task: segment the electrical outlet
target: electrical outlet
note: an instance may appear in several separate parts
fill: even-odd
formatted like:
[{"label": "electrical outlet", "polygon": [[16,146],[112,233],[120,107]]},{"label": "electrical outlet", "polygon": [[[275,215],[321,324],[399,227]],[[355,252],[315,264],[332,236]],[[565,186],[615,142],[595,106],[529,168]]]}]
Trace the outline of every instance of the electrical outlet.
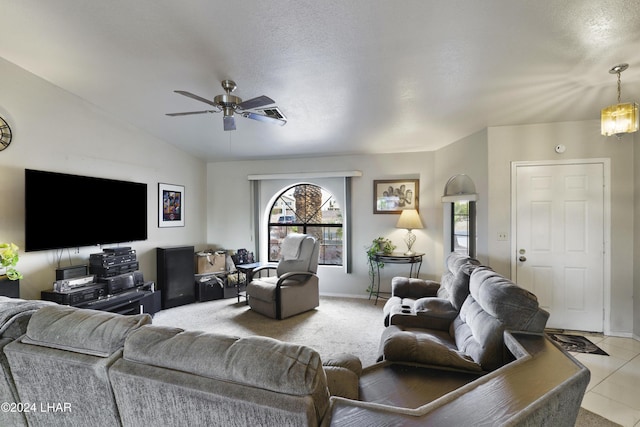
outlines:
[{"label": "electrical outlet", "polygon": [[508,239],[508,233],[506,232],[498,232],[497,235],[497,240],[500,241],[507,241]]}]

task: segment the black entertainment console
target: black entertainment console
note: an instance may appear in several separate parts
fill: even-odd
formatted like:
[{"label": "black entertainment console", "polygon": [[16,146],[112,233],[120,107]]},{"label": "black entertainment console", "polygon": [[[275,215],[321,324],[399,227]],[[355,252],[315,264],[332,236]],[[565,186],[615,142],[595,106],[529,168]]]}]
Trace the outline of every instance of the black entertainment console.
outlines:
[{"label": "black entertainment console", "polygon": [[[90,255],[89,275],[87,275],[86,266],[77,266],[72,269],[66,268],[56,274],[57,278],[64,277],[55,282],[52,290],[41,292],[41,298],[61,304],[83,308],[114,312],[127,315],[147,313],[152,315],[161,310],[161,291],[155,291],[155,282],[144,282],[142,272],[137,271],[138,265],[135,250],[128,248],[105,249],[102,253]],[[74,271],[71,276],[68,271]]]}]

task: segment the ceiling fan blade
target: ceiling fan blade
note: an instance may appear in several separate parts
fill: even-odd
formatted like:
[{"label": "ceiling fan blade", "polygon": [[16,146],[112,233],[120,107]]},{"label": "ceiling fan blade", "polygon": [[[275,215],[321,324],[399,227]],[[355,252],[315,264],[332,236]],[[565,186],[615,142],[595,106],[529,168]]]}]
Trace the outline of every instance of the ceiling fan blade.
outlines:
[{"label": "ceiling fan blade", "polygon": [[276,102],[268,97],[263,95],[258,97],[243,101],[238,106],[239,108],[244,110],[257,108],[262,106],[272,104]]},{"label": "ceiling fan blade", "polygon": [[218,105],[213,101],[208,100],[192,93],[185,91],[179,90],[175,90],[174,92],[205,103],[213,106],[218,107]]},{"label": "ceiling fan blade", "polygon": [[167,116],[173,116],[171,117],[177,116],[194,115],[199,114],[212,113],[216,113],[219,111],[213,110],[205,110],[201,111],[186,112],[172,113],[166,113]]},{"label": "ceiling fan blade", "polygon": [[235,120],[234,116],[224,116],[223,120],[224,126],[224,130],[227,131],[236,130]]},{"label": "ceiling fan blade", "polygon": [[269,123],[273,124],[277,124],[281,126],[283,126],[286,124],[286,120],[276,118],[249,112],[243,114],[243,117],[246,117],[255,120]]}]

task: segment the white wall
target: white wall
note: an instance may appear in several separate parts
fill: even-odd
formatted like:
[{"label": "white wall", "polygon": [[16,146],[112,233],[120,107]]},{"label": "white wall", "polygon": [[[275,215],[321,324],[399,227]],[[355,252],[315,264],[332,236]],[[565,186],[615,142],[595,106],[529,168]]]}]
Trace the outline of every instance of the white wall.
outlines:
[{"label": "white wall", "polygon": [[[246,178],[252,174],[264,174],[358,170],[362,171],[362,177],[352,178],[352,222],[353,274],[346,274],[343,269],[329,266],[319,268],[320,291],[324,294],[364,296],[369,283],[366,247],[378,236],[389,237],[401,251],[405,246],[402,239],[406,231],[394,228],[399,215],[373,214],[373,180],[380,179],[420,178],[420,214],[426,229],[413,231],[418,237],[413,249],[426,253],[420,277],[435,277],[443,271],[435,259],[436,243],[441,240],[441,225],[437,212],[441,207],[438,197],[442,189],[436,188],[433,178],[434,153],[429,152],[403,154],[362,155],[331,157],[214,163],[208,165],[207,183],[208,193],[208,241],[210,245],[233,249],[253,247],[251,215],[250,185]],[[381,289],[388,289],[392,275],[405,275],[409,272],[407,266],[387,265],[383,271]]]},{"label": "white wall", "polygon": [[[9,122],[14,135],[12,144],[0,154],[0,242],[13,242],[24,248],[24,169],[28,168],[141,182],[148,184],[148,240],[124,245],[136,248],[141,269],[146,280],[156,280],[155,247],[173,245],[201,245],[205,238],[205,186],[206,166],[203,162],[113,117],[71,94],[0,58],[0,115]],[[88,264],[89,254],[102,251],[99,246],[67,250],[20,253],[19,269],[25,276],[20,285],[22,297],[39,299],[41,290],[50,289],[55,278],[55,270],[59,265]],[[157,187],[159,182],[184,185],[186,198],[185,227],[158,229],[157,224]],[[64,195],[64,189],[54,189],[61,193],[68,209],[83,209],[73,205],[73,194]],[[89,221],[72,232],[81,232],[83,226],[97,226]]]},{"label": "white wall", "polygon": [[[491,127],[488,131],[488,146],[489,172],[488,176],[489,204],[488,242],[491,267],[503,275],[510,276],[510,259],[512,250],[510,241],[498,241],[495,236],[499,232],[511,230],[511,189],[510,185],[511,161],[558,160],[596,158],[611,158],[611,164],[611,287],[611,303],[608,309],[610,316],[610,333],[618,335],[629,335],[633,330],[634,238],[634,155],[633,136],[627,135],[620,140],[600,136],[600,122],[595,120],[586,122],[570,122],[517,126]],[[565,154],[557,154],[553,149],[560,143],[566,146]]]}]

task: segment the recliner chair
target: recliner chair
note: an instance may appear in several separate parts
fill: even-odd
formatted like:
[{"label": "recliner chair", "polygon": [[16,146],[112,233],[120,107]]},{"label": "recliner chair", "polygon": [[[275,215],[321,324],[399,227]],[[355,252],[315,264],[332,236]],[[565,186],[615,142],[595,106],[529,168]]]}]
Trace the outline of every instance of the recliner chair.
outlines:
[{"label": "recliner chair", "polygon": [[[315,238],[309,235],[293,233],[286,236],[282,242],[281,251],[281,259],[277,265],[268,265],[259,267],[253,270],[253,279],[247,286],[248,301],[251,309],[271,318],[282,319],[313,309],[319,305],[319,282],[316,274],[318,265],[319,241]],[[263,274],[275,271],[276,275],[263,276]]]}]

